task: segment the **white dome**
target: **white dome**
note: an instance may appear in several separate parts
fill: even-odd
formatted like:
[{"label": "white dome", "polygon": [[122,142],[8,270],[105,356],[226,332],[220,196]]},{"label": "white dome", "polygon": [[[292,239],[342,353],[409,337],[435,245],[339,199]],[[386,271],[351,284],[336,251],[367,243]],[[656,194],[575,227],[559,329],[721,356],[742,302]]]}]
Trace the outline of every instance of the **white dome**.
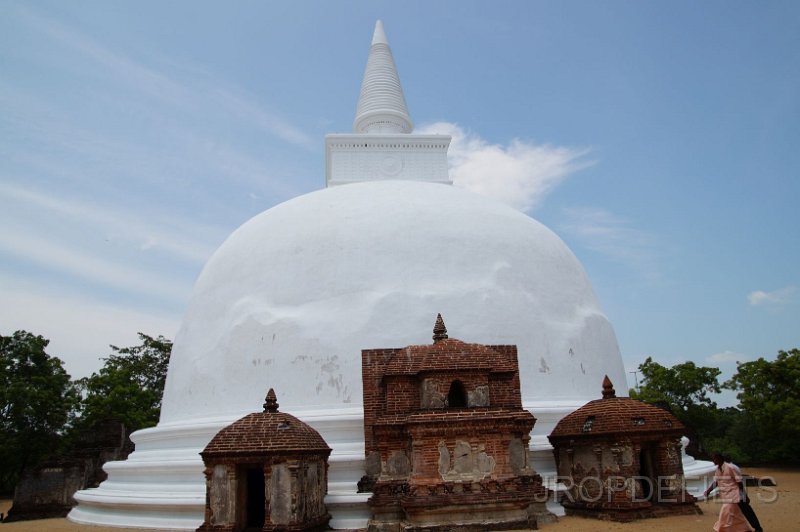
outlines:
[{"label": "white dome", "polygon": [[208,262],[197,283],[174,346],[163,403],[161,423],[186,423],[192,419],[226,417],[252,411],[261,402],[264,388],[275,387],[283,410],[297,415],[360,408],[362,396],[360,350],[429,342],[436,313],[443,314],[451,336],[469,342],[518,345],[523,403],[530,408],[551,401],[581,404],[593,398],[605,373],[618,383],[626,380],[613,329],[600,310],[584,270],[565,244],[545,226],[508,206],[451,186],[408,181],[363,182],[319,191],[287,201],[256,216],[233,233]]},{"label": "white dome", "polygon": [[203,520],[206,485],[199,453],[221,428],[262,405],[264,390],[273,386],[281,400],[281,410],[293,414],[319,431],[332,448],[326,500],[333,528],[364,528],[369,517],[368,493],[357,493],[357,482],[365,472],[360,350],[430,343],[436,313],[444,315],[450,337],[481,344],[517,344],[523,405],[537,417],[530,446],[533,467],[544,477],[556,475],[551,447],[546,437],[560,418],[594,398],[605,373],[616,383],[626,380],[613,329],[599,308],[588,280],[577,259],[554,233],[533,219],[505,205],[448,185],[416,181],[368,181],[329,188],[299,197],[263,212],[235,231],[208,262],[196,284],[187,311],[173,347],[159,425],[131,435],[137,449],[125,461],[105,463],[108,479],[97,488],[79,491],[74,496],[79,503],[68,516],[76,523],[195,530]]}]

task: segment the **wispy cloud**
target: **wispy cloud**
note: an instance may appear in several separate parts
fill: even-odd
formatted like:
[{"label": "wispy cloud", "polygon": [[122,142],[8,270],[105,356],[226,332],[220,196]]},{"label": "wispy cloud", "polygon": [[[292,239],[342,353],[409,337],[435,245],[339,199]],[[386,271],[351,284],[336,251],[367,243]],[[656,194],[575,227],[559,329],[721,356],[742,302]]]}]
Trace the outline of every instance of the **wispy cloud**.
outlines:
[{"label": "wispy cloud", "polygon": [[[168,57],[148,56],[146,62],[118,52],[69,26],[27,6],[19,9],[20,16],[31,26],[63,48],[75,52],[73,56],[91,64],[104,74],[102,83],[113,83],[118,87],[113,98],[131,101],[144,98],[147,104],[141,106],[134,104],[130,107],[138,112],[152,113],[154,105],[169,107],[171,113],[179,112],[189,117],[196,126],[198,120],[207,120],[209,116],[236,121],[241,128],[250,127],[294,145],[309,150],[319,149],[319,143],[287,119],[250,95],[242,88],[223,80],[200,66],[193,64],[182,64]],[[103,92],[94,95],[99,99],[105,99]],[[90,90],[98,90],[94,84]]]},{"label": "wispy cloud", "polygon": [[564,208],[563,213],[565,221],[559,225],[561,230],[577,239],[582,246],[601,254],[608,258],[628,265],[648,277],[657,277],[656,252],[652,236],[645,232],[634,227],[631,221],[603,209],[595,208]]},{"label": "wispy cloud", "polygon": [[75,245],[65,245],[29,232],[19,226],[10,230],[0,231],[0,252],[35,264],[41,267],[57,273],[133,294],[148,294],[152,299],[174,302],[183,302],[188,296],[191,284],[186,280],[171,279],[169,275],[160,272],[156,273],[147,272],[141,268],[126,266],[118,260],[109,260],[90,251],[80,250]]},{"label": "wispy cloud", "polygon": [[771,291],[756,290],[751,292],[746,296],[751,306],[769,306],[785,304],[793,301],[797,292],[797,287],[790,285],[785,287]]},{"label": "wispy cloud", "polygon": [[549,192],[571,174],[591,164],[584,158],[589,150],[533,144],[516,138],[507,145],[491,144],[476,133],[467,131],[457,124],[446,122],[439,122],[417,128],[415,132],[427,134],[439,133],[452,136],[449,152],[450,175],[455,185],[499,200],[523,211],[529,211],[535,208]]},{"label": "wispy cloud", "polygon": [[744,362],[750,358],[746,355],[728,350],[705,357],[706,362],[716,365],[721,365],[739,362]]},{"label": "wispy cloud", "polygon": [[33,26],[50,38],[84,55],[138,90],[160,99],[167,99],[174,105],[181,105],[186,102],[187,92],[184,87],[174,81],[168,76],[146,67],[120,54],[115,53],[89,37],[67,26],[56,20],[30,8],[20,9],[20,14]]},{"label": "wispy cloud", "polygon": [[302,130],[238,86],[195,65],[140,50],[117,50],[110,40],[98,40],[36,8],[22,5],[12,7],[17,21],[39,42],[40,53],[23,47],[17,52],[32,73],[49,78],[47,86],[21,76],[0,80],[0,234],[1,274],[13,276],[17,284],[51,275],[63,284],[76,283],[92,294],[113,293],[125,300],[142,300],[146,294],[170,309],[183,304],[196,273],[230,231],[260,209],[303,191],[298,182],[276,177],[302,173],[291,166],[297,155],[319,148]]},{"label": "wispy cloud", "polygon": [[[121,53],[117,52],[75,29],[30,8],[20,9],[20,14],[34,27],[51,39],[77,52],[103,69],[107,73],[115,78],[125,90],[141,94],[167,105],[175,111],[181,109],[187,113],[210,112],[219,115],[228,115],[289,143],[308,149],[318,148],[318,144],[307,134],[284,118],[271,111],[241,88],[221,80],[196,65],[182,65],[165,58],[152,60],[152,64],[145,64]],[[159,64],[167,66],[158,68]]]},{"label": "wispy cloud", "polygon": [[242,120],[252,122],[265,132],[269,132],[286,141],[303,147],[312,149],[318,147],[319,143],[287,120],[267,111],[250,96],[246,95],[242,90],[229,87],[219,87],[209,92],[213,99],[217,102],[228,112]]},{"label": "wispy cloud", "polygon": [[[227,228],[213,226],[193,220],[184,220],[174,215],[164,216],[160,214],[133,212],[123,208],[108,209],[80,200],[62,195],[56,196],[42,193],[32,189],[8,183],[0,183],[0,199],[14,203],[18,208],[34,210],[39,213],[40,217],[48,213],[60,220],[62,224],[80,225],[90,230],[100,229],[107,237],[129,243],[139,249],[159,249],[176,258],[202,264],[206,261],[227,232]],[[5,216],[0,213],[0,221]]]},{"label": "wispy cloud", "polygon": [[[121,346],[138,344],[137,331],[152,335],[162,334],[173,340],[179,324],[179,316],[148,309],[142,309],[100,301],[66,291],[62,287],[51,284],[27,283],[0,274],[0,291],[3,295],[4,304],[0,306],[0,333],[9,334],[16,330],[22,329],[42,335],[52,340],[47,352],[64,360],[67,371],[75,378],[85,376],[100,368],[102,364],[98,358],[110,355],[109,344]],[[87,324],[91,324],[91,334],[87,330]]]}]

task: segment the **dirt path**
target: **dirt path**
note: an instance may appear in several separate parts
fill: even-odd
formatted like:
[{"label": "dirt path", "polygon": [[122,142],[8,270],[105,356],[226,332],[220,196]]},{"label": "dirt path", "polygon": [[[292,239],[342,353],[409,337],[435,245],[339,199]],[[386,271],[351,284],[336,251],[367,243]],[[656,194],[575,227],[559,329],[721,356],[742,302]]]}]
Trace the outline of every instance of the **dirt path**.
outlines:
[{"label": "dirt path", "polygon": [[[786,532],[800,530],[800,470],[790,470],[746,468],[744,472],[757,477],[771,476],[778,486],[761,488],[749,488],[751,503],[766,532]],[[547,525],[541,529],[547,532],[672,532],[676,531],[691,532],[707,532],[711,531],[719,510],[719,504],[714,501],[698,503],[704,515],[696,516],[680,516],[657,519],[650,519],[626,524],[571,517],[561,518],[558,523]],[[49,519],[43,520],[12,523],[3,523],[0,527],[0,532],[40,531],[45,532],[141,532],[142,529],[115,528],[79,525],[64,519]],[[0,512],[7,513],[11,505],[10,500],[0,500]]]}]

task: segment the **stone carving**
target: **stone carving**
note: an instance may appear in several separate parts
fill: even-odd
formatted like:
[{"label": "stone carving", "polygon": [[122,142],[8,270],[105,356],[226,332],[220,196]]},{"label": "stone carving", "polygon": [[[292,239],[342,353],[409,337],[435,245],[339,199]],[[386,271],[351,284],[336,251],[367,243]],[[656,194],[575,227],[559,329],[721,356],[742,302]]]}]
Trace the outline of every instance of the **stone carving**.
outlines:
[{"label": "stone carving", "polygon": [[464,440],[458,440],[452,453],[453,459],[452,469],[450,465],[450,458],[451,454],[443,441],[439,443],[439,471],[443,480],[477,481],[489,477],[494,470],[496,462],[494,458],[486,453],[483,445],[474,446]]},{"label": "stone carving", "polygon": [[229,522],[234,518],[231,514],[232,506],[229,500],[229,493],[231,493],[231,481],[227,466],[223,464],[217,464],[212,468],[211,481],[212,489],[210,494],[211,516],[210,522],[213,524],[221,524]]},{"label": "stone carving", "polygon": [[489,386],[476,386],[474,389],[467,392],[467,407],[484,407],[490,405],[489,398]]},{"label": "stone carving", "polygon": [[450,461],[450,453],[445,442],[441,440],[438,445],[439,457],[438,465],[438,469],[440,476],[444,479],[447,474],[450,470],[451,466]]},{"label": "stone carving", "polygon": [[405,452],[399,451],[394,451],[386,463],[386,468],[385,473],[390,477],[404,477],[408,475],[410,471],[410,462]]},{"label": "stone carving", "polygon": [[477,471],[478,475],[474,475],[475,480],[488,477],[493,472],[496,462],[494,458],[486,453],[482,450],[479,450],[476,457],[477,465]]},{"label": "stone carving", "polygon": [[439,390],[435,379],[428,378],[423,380],[421,394],[421,408],[445,408],[446,396],[442,393]]},{"label": "stone carving", "polygon": [[371,451],[367,456],[365,462],[365,470],[368,476],[372,477],[376,477],[380,474],[381,470],[381,464],[380,453],[376,451]]},{"label": "stone carving", "polygon": [[514,474],[518,475],[527,469],[527,450],[522,442],[520,438],[512,438],[509,443],[509,463]]},{"label": "stone carving", "polygon": [[665,452],[670,464],[674,465],[678,463],[680,459],[680,449],[682,449],[680,442],[672,442],[665,444]]},{"label": "stone carving", "polygon": [[271,519],[273,523],[281,525],[289,522],[292,511],[291,505],[292,501],[291,480],[291,474],[286,463],[277,464],[272,467],[272,475],[270,481],[270,499]]},{"label": "stone carving", "polygon": [[471,473],[472,471],[477,469],[476,457],[472,451],[472,447],[468,442],[458,441],[456,444],[454,451],[454,465],[453,470],[460,475]]}]

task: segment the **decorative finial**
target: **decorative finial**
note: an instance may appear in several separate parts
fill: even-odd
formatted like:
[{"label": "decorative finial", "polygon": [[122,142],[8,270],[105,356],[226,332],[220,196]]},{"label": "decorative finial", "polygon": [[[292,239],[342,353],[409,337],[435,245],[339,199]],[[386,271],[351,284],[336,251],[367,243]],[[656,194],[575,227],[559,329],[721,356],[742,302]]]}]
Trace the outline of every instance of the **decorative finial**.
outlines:
[{"label": "decorative finial", "polygon": [[274,413],[278,412],[279,405],[277,401],[276,395],[273,388],[270,388],[267,394],[265,402],[263,405],[264,409],[264,412]]},{"label": "decorative finial", "polygon": [[607,375],[604,378],[602,385],[603,388],[602,393],[603,399],[612,398],[616,398],[615,390],[612,383]]},{"label": "decorative finial", "polygon": [[441,314],[439,313],[436,320],[435,325],[433,329],[433,339],[435,343],[448,338],[447,330],[443,321]]}]

